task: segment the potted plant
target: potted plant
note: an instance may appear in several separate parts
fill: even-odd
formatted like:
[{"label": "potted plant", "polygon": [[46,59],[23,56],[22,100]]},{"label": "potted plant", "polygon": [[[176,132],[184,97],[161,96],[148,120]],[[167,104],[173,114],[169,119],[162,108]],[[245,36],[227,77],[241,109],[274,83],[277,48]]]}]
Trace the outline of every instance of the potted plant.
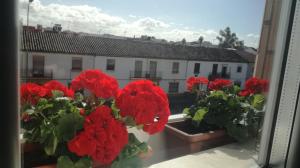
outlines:
[{"label": "potted plant", "polygon": [[24,145],[24,165],[28,167],[36,167],[46,165],[59,168],[74,168],[105,167],[109,166],[113,168],[126,167],[141,167],[140,159],[148,157],[152,153],[151,149],[146,142],[140,141],[134,134],[133,127],[150,135],[154,134],[163,130],[170,114],[169,103],[166,95],[162,89],[147,80],[142,80],[134,81],[130,83],[122,89],[119,89],[117,80],[98,70],[85,70],[71,81],[71,88],[68,88],[58,81],[49,81],[43,85],[39,85],[32,83],[26,83],[21,85],[21,124],[24,131],[24,138],[26,142]]},{"label": "potted plant", "polygon": [[191,92],[197,95],[195,102],[192,106],[183,110],[185,116],[184,120],[168,123],[166,127],[168,131],[187,142],[192,144],[198,142],[215,140],[220,138],[226,140],[227,135],[240,142],[243,142],[259,135],[260,127],[264,111],[264,107],[265,97],[263,93],[267,91],[268,82],[254,77],[247,80],[245,84],[244,90],[241,90],[239,86],[233,85],[232,81],[224,79],[217,79],[210,81],[204,77],[190,77],[187,81],[187,89]]}]

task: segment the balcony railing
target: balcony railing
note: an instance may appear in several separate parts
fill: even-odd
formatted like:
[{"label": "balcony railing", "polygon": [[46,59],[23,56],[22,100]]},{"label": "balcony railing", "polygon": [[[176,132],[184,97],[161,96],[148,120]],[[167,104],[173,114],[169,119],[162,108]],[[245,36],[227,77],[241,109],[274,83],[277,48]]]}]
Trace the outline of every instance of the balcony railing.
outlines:
[{"label": "balcony railing", "polygon": [[208,79],[211,80],[213,80],[217,78],[230,79],[231,78],[231,74],[229,73],[211,73],[208,75]]},{"label": "balcony railing", "polygon": [[48,69],[41,70],[31,69],[21,69],[21,76],[22,80],[35,82],[42,83],[44,81],[50,80],[53,79],[53,71]]},{"label": "balcony railing", "polygon": [[139,78],[151,79],[156,80],[160,80],[162,76],[162,73],[161,72],[143,71],[130,71],[130,79]]}]

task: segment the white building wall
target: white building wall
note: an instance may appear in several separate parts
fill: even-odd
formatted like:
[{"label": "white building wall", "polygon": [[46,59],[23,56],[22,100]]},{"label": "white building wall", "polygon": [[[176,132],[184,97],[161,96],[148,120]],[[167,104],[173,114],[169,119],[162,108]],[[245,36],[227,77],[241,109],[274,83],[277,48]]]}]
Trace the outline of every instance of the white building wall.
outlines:
[{"label": "white building wall", "polygon": [[[160,80],[159,85],[161,87],[167,92],[169,92],[169,82],[179,82],[179,93],[185,92],[186,88],[185,83],[187,78],[194,75],[194,63],[200,63],[200,72],[199,76],[203,76],[207,77],[211,73],[213,64],[218,64],[218,72],[221,72],[222,65],[228,65],[228,71],[231,75],[231,80],[236,81],[241,81],[243,87],[245,80],[247,76],[248,68],[248,64],[246,63],[213,62],[193,61],[162,59],[133,58],[125,57],[92,56],[68,54],[46,53],[33,52],[29,53],[28,60],[28,68],[32,70],[32,55],[38,55],[45,56],[45,70],[53,70],[53,78],[67,84],[71,81],[71,79],[79,73],[78,71],[71,71],[72,61],[72,57],[78,57],[82,58],[82,64],[83,70],[88,69],[99,69],[106,73],[115,77],[118,81],[121,88],[131,81],[130,76],[130,72],[134,71],[135,65],[135,61],[139,60],[143,61],[143,71],[149,71],[149,61],[157,61],[157,72],[162,74],[162,80]],[[106,70],[106,65],[107,59],[115,59],[115,71],[110,71]],[[172,68],[173,62],[179,62],[179,74],[172,74]],[[26,57],[26,52],[22,53],[21,66],[25,66],[24,62]],[[242,72],[240,73],[237,72],[237,67],[242,65]],[[27,67],[22,67],[23,70]]]},{"label": "white building wall", "polygon": [[[34,56],[44,56],[45,58],[45,71],[52,71],[53,75],[53,79],[59,80],[65,84],[68,84],[74,76],[75,76],[80,73],[77,71],[73,71],[71,70],[72,66],[72,58],[74,57],[78,57],[82,58],[82,66],[83,70],[88,69],[92,69],[94,65],[94,58],[93,56],[81,55],[68,54],[50,53],[45,53],[33,52],[28,54],[28,69],[32,69],[33,63],[32,65],[33,57]],[[23,54],[24,57],[25,55],[25,59],[20,60],[22,61],[26,61],[26,53]],[[25,64],[21,63],[21,65],[25,66]],[[22,67],[22,69],[26,69],[26,67]]]},{"label": "white building wall", "polygon": [[[228,67],[227,69],[227,73],[230,73],[230,79],[234,81],[239,81],[241,82],[241,86],[243,86],[247,75],[248,69],[248,64],[246,63],[239,63],[221,62],[212,62],[194,61],[188,61],[188,66],[187,75],[188,77],[193,76],[194,76],[194,69],[195,63],[200,63],[200,74],[197,76],[201,76],[208,77],[209,75],[212,71],[213,64],[218,64],[218,73],[221,73],[223,65]],[[242,66],[242,72],[238,73],[237,71],[237,67],[239,66]]]}]

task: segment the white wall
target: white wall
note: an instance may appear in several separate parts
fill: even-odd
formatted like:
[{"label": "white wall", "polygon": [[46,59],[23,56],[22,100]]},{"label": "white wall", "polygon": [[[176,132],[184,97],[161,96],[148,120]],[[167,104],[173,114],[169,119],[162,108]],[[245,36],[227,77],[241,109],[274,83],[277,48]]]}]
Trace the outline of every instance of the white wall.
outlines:
[{"label": "white wall", "polygon": [[[93,68],[94,64],[94,57],[92,56],[82,55],[66,54],[48,53],[44,53],[32,52],[34,53],[29,53],[28,58],[28,69],[32,69],[32,57],[36,55],[37,56],[44,56],[45,58],[45,70],[47,71],[51,71],[52,69],[53,75],[53,79],[59,80],[60,81],[66,84],[68,84],[72,78],[78,74],[80,72],[72,71],[71,72],[72,64],[72,58],[74,57],[78,57],[82,58],[82,66],[83,70]],[[20,60],[25,62],[26,58],[26,52],[22,55],[25,56],[25,59]],[[25,64],[21,63],[22,66],[25,66]],[[27,67],[22,67],[23,70]]]},{"label": "white wall", "polygon": [[[241,81],[243,87],[243,85],[247,75],[248,69],[248,64],[246,63],[239,63],[221,62],[211,62],[193,61],[188,61],[188,65],[187,76],[190,77],[190,76],[194,76],[194,67],[195,63],[200,63],[200,74],[197,76],[203,76],[208,77],[208,76],[212,71],[213,64],[218,64],[218,73],[220,73],[223,65],[227,65],[228,68],[227,69],[228,73],[230,73],[231,80],[236,81]],[[238,66],[242,66],[242,72],[240,73],[237,72],[237,68]]]},{"label": "white wall", "polygon": [[[187,77],[194,76],[194,63],[200,63],[200,72],[199,76],[203,76],[207,77],[211,73],[213,64],[218,64],[218,72],[221,72],[222,66],[225,63],[228,67],[228,71],[230,71],[232,81],[241,81],[243,86],[245,80],[247,76],[248,68],[248,64],[244,63],[213,62],[189,61],[181,60],[159,59],[135,58],[116,57],[100,56],[94,56],[80,55],[68,54],[46,53],[42,53],[35,52],[29,53],[28,62],[28,68],[31,69],[32,67],[32,55],[38,55],[45,56],[45,70],[53,70],[54,79],[62,81],[66,84],[75,76],[80,72],[71,71],[72,57],[81,57],[83,62],[83,69],[91,69],[95,68],[100,69],[105,72],[115,77],[119,82],[121,88],[125,86],[130,81],[130,72],[134,71],[135,61],[139,60],[143,61],[143,71],[149,71],[149,61],[157,61],[157,72],[161,73],[162,80],[160,80],[159,84],[167,93],[168,91],[170,82],[179,82],[179,93],[186,91],[185,81]],[[106,70],[106,60],[109,59],[115,59],[115,71],[110,71]],[[179,62],[179,74],[172,74],[172,68],[173,62]],[[23,52],[21,62],[22,69],[26,69],[24,62],[27,54]],[[237,74],[237,67],[242,65],[242,72]]]}]

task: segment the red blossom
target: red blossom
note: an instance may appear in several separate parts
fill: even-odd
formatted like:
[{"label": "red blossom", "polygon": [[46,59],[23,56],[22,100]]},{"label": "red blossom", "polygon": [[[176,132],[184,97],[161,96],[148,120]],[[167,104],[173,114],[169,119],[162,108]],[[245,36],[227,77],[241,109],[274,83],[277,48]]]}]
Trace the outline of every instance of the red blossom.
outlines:
[{"label": "red blossom", "polygon": [[52,97],[53,96],[52,93],[53,90],[57,90],[63,92],[64,94],[64,96],[73,98],[74,96],[74,91],[72,89],[68,89],[68,88],[58,81],[54,80],[52,80],[44,84],[44,88],[48,89],[47,90],[47,95],[48,97]]},{"label": "red blossom", "polygon": [[47,92],[47,90],[43,87],[39,85],[32,83],[25,83],[21,85],[21,103],[23,104],[28,103],[34,105],[38,102],[39,99],[46,96]]},{"label": "red blossom", "polygon": [[112,112],[110,108],[106,106],[100,106],[95,109],[91,114],[86,117],[84,125],[84,130],[79,134],[75,138],[68,142],[68,147],[71,152],[75,153],[79,156],[89,156],[93,158],[93,160],[99,162],[103,164],[108,164],[112,162],[119,154],[123,148],[128,142],[128,135],[126,127],[122,123],[118,121],[112,116]]},{"label": "red blossom", "polygon": [[232,82],[231,80],[223,79],[215,79],[215,80],[210,82],[208,88],[211,90],[220,90],[224,88],[226,88],[232,86]]},{"label": "red blossom", "polygon": [[86,89],[98,97],[108,99],[106,98],[111,98],[116,96],[118,91],[118,83],[116,79],[106,74],[99,70],[85,70],[75,78],[72,80],[71,87],[75,90]]},{"label": "red blossom", "polygon": [[130,83],[121,90],[116,100],[116,104],[120,111],[121,116],[125,117],[128,116],[132,117],[138,125],[143,124],[143,130],[149,133],[149,134],[153,134],[159,132],[163,130],[170,114],[169,104],[167,96],[163,90],[159,87],[155,85],[152,81],[146,80],[138,80]]},{"label": "red blossom", "polygon": [[207,85],[209,81],[206,77],[192,77],[188,78],[186,82],[187,86],[187,90],[192,91],[193,91],[194,88],[202,84]]},{"label": "red blossom", "polygon": [[78,109],[80,110],[80,115],[84,116],[85,114],[85,109],[83,108]]},{"label": "red blossom", "polygon": [[246,90],[243,90],[239,92],[239,96],[243,96],[243,97],[251,95],[250,94],[250,92]]},{"label": "red blossom", "polygon": [[[246,82],[245,85],[245,89],[240,92],[239,95],[242,96],[248,96],[252,94],[254,94],[266,92],[268,91],[268,82],[267,80],[259,79],[255,77],[251,77],[253,78],[249,78]],[[247,92],[249,94],[244,94]]]},{"label": "red blossom", "polygon": [[70,141],[68,143],[68,149],[72,152],[77,154],[75,155],[82,156],[91,155],[95,152],[96,148],[96,144],[97,144],[96,140],[87,132],[85,132],[83,131]]}]

